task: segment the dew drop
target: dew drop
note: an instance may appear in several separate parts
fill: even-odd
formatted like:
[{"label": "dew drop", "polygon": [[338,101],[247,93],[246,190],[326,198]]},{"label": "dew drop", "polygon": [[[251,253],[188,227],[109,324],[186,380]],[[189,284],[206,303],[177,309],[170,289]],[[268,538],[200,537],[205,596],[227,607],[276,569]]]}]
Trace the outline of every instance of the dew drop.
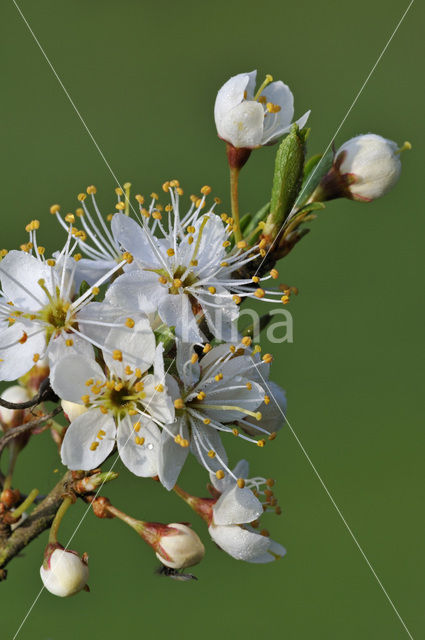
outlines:
[{"label": "dew drop", "polygon": [[155,446],[151,443],[148,443],[147,446],[148,450],[152,450],[154,447]]}]

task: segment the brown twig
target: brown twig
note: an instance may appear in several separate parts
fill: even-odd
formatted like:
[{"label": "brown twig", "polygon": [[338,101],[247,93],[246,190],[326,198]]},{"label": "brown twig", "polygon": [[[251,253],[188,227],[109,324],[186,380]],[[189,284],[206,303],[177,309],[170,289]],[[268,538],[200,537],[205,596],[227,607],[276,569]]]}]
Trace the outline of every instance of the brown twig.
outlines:
[{"label": "brown twig", "polygon": [[53,411],[38,418],[17,427],[11,429],[6,432],[0,439],[0,457],[3,450],[7,444],[15,438],[26,432],[30,431],[41,423],[49,420],[55,416],[62,411],[61,406],[57,406]]},{"label": "brown twig", "polygon": [[0,405],[8,409],[13,410],[22,410],[30,408],[42,403],[43,402],[51,401],[56,402],[58,401],[58,397],[52,389],[50,385],[50,381],[48,377],[41,383],[39,391],[33,398],[25,402],[19,403],[13,403],[6,400],[0,397]]}]

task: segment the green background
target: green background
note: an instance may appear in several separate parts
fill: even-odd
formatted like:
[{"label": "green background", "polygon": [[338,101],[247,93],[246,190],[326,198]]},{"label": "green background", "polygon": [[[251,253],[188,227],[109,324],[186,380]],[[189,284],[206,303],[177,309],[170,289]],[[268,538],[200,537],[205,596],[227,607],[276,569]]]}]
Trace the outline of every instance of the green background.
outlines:
[{"label": "green background", "polygon": [[[313,225],[312,232],[279,267],[282,280],[299,287],[300,294],[289,307],[294,317],[294,344],[276,345],[273,376],[288,391],[289,420],[415,639],[424,637],[424,569],[423,463],[424,443],[421,374],[423,296],[421,283],[424,216],[420,194],[423,184],[423,80],[419,75],[423,58],[423,10],[416,1],[337,137],[336,145],[357,134],[372,131],[400,142],[411,140],[414,150],[403,155],[404,172],[393,193],[372,204],[334,201]],[[228,179],[223,145],[216,137],[212,113],[216,90],[233,74],[258,68],[260,77],[269,72],[287,82],[294,92],[297,116],[311,107],[309,151],[316,154],[326,147],[408,4],[393,0],[345,2],[221,0],[202,2],[21,0],[20,6],[121,183],[130,179],[138,193],[157,191],[164,180],[177,176],[188,194],[209,183],[228,208]],[[340,639],[400,639],[408,637],[288,427],[264,451],[234,440],[229,447],[233,461],[244,456],[252,459],[252,473],[275,477],[283,515],[265,519],[273,537],[286,545],[289,554],[277,563],[261,566],[239,563],[213,547],[204,526],[175,496],[122,470],[121,479],[105,491],[121,508],[139,517],[167,522],[191,519],[207,545],[207,557],[197,569],[198,583],[179,583],[152,575],[157,562],[148,548],[120,522],[96,520],[89,512],[70,546],[90,554],[91,591],[63,601],[43,592],[18,636],[22,640],[60,640],[127,637]],[[23,224],[35,217],[43,222],[38,240],[52,248],[63,238],[47,208],[58,201],[66,212],[77,207],[76,194],[94,183],[105,214],[113,210],[115,182],[11,1],[3,0],[1,10],[1,142],[2,246],[11,248],[26,240]],[[11,639],[41,587],[38,574],[46,533],[9,566],[8,580],[0,585],[0,635]],[[58,458],[48,433],[33,439],[18,463],[17,484],[25,492],[36,486],[45,493],[57,479]],[[242,209],[254,211],[268,198],[275,149],[255,151],[241,177]],[[191,461],[181,480],[185,488],[202,494],[206,474]],[[67,540],[85,510],[79,503],[63,525],[63,541]]]}]

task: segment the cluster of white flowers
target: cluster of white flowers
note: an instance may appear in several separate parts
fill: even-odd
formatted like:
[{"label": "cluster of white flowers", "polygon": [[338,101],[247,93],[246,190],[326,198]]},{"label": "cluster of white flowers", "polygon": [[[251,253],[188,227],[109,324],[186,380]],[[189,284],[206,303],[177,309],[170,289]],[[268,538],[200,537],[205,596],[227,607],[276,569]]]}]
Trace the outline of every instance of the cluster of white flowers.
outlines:
[{"label": "cluster of white flowers", "polygon": [[[57,204],[49,210],[66,232],[63,249],[49,253],[39,242],[39,220],[27,224],[28,239],[18,250],[0,251],[0,381],[22,381],[22,394],[15,385],[2,397],[19,403],[28,399],[28,376],[40,380],[47,376],[69,422],[57,439],[63,464],[73,471],[92,472],[116,450],[124,464],[135,476],[158,479],[167,490],[174,490],[205,518],[211,536],[218,546],[236,559],[262,564],[283,556],[286,550],[257,529],[262,512],[269,510],[280,513],[269,479],[248,477],[248,464],[243,460],[231,470],[225,446],[226,438],[239,438],[263,447],[285,423],[286,402],[284,390],[269,380],[271,355],[238,330],[239,308],[246,298],[287,305],[293,288],[273,283],[279,276],[273,257],[267,250],[280,248],[282,226],[272,238],[263,233],[265,218],[256,222],[245,236],[240,224],[237,183],[239,171],[253,149],[272,144],[289,130],[298,135],[310,112],[293,124],[293,96],[287,85],[268,76],[255,94],[256,71],[234,76],[219,90],[214,109],[218,134],[227,144],[232,184],[232,215],[217,212],[220,202],[206,185],[190,198],[190,207],[182,212],[183,189],[175,178],[161,185],[167,202],[161,205],[158,194],[130,196],[130,183],[118,188],[115,212],[104,218],[96,201],[94,185],[78,195],[79,207],[64,216]],[[385,194],[399,178],[400,168],[397,145],[371,133],[346,142],[335,155],[331,170],[316,182],[307,204],[342,196],[368,201]],[[205,553],[197,534],[183,524],[157,525],[123,517],[147,540],[169,571],[194,565]],[[53,536],[40,574],[47,588],[58,596],[70,595],[87,586],[87,558],[62,548]],[[176,483],[190,451],[207,472],[212,499],[190,497]],[[292,248],[295,229],[306,214],[294,204],[285,214],[291,222],[289,243]],[[2,407],[0,421],[4,430],[17,426],[22,415]],[[105,517],[121,517],[113,508]],[[296,171],[303,171],[303,157]]]}]

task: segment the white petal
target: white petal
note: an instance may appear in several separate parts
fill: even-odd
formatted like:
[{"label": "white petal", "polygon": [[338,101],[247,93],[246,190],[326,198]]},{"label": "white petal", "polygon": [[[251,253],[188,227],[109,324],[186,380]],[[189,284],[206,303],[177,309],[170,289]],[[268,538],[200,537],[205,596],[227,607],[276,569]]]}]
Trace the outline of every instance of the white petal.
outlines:
[{"label": "white petal", "polygon": [[276,81],[267,86],[263,91],[262,94],[268,102],[281,107],[281,110],[276,114],[280,126],[286,126],[292,123],[294,112],[294,97],[289,87],[281,81]]},{"label": "white petal", "polygon": [[103,382],[105,378],[104,374],[101,368],[94,359],[89,360],[77,354],[72,354],[62,358],[55,366],[51,372],[50,379],[51,385],[56,394],[62,399],[81,404],[81,397],[88,394],[91,395],[90,386],[86,386],[86,381],[93,379],[94,381],[99,380]]},{"label": "white petal", "polygon": [[185,388],[188,388],[195,384],[199,379],[200,373],[200,367],[199,362],[192,363],[191,358],[194,353],[193,344],[189,343],[185,343],[179,340],[177,342],[177,349],[176,362],[177,370]]},{"label": "white petal", "polygon": [[13,250],[8,253],[2,261],[0,267],[0,277],[4,293],[6,298],[14,303],[18,307],[30,310],[36,310],[48,303],[48,298],[38,282],[43,279],[48,290],[52,290],[52,275],[54,278],[54,272],[51,267],[25,252]]},{"label": "white petal", "polygon": [[[73,333],[72,336],[66,332],[62,332],[50,342],[46,355],[49,360],[49,364],[50,368],[53,368],[59,360],[68,355],[73,355],[78,354],[83,356],[87,359],[92,359],[94,356],[93,348],[90,342]],[[72,345],[68,347],[66,341],[71,338],[72,340]]]},{"label": "white petal", "polygon": [[[34,365],[34,355],[37,354],[41,355],[45,349],[46,343],[45,333],[41,325],[34,322],[30,323],[26,323],[16,322],[16,323],[2,330],[0,334],[0,380],[15,380],[29,371]],[[25,339],[25,334],[29,337],[22,343],[16,341],[21,339]],[[36,335],[30,335],[36,332],[40,330]]]},{"label": "white petal", "polygon": [[[150,420],[142,416],[134,416],[130,417],[126,416],[119,424],[117,438],[117,442],[119,454],[123,462],[130,471],[136,475],[142,477],[151,477],[158,474],[158,459],[161,442],[161,433],[157,426]],[[133,424],[137,422],[141,422],[141,429],[136,433],[133,428]],[[136,444],[136,435],[145,439],[143,444]]]},{"label": "white petal", "polygon": [[117,265],[117,262],[113,260],[94,260],[83,258],[78,261],[74,276],[75,285],[78,290],[82,282],[85,281],[91,286],[95,285],[96,282]]},{"label": "white petal", "polygon": [[[162,484],[167,490],[171,490],[176,483],[181,470],[186,460],[189,451],[189,447],[183,447],[176,443],[173,437],[169,435],[166,430],[162,430],[161,443],[159,453],[158,470],[158,474]],[[171,432],[175,436],[179,433],[182,438],[190,440],[185,418],[179,418],[175,423],[167,426],[167,430]]]},{"label": "white petal", "polygon": [[[220,340],[233,341],[237,342],[239,336],[235,322],[239,315],[239,307],[234,301],[229,293],[224,287],[216,286],[216,292],[214,295],[199,292],[198,300],[199,300],[203,309],[208,326],[213,335]],[[215,305],[219,305],[219,308],[208,306],[209,301]]]},{"label": "white petal", "polygon": [[[156,420],[165,424],[173,422],[175,418],[175,413],[173,401],[167,391],[166,381],[169,379],[163,377],[159,379],[150,374],[143,378],[145,398],[142,401],[146,411]],[[165,389],[162,391],[158,391],[156,387],[161,384]]]},{"label": "white petal", "polygon": [[253,101],[245,101],[225,114],[221,121],[218,131],[220,137],[224,140],[231,143],[234,147],[249,148],[254,148],[258,146],[262,143],[264,118],[264,110],[260,103]]},{"label": "white petal", "polygon": [[[61,453],[61,458],[64,465],[73,470],[90,470],[95,468],[100,465],[114,448],[115,442],[116,429],[114,419],[109,415],[104,415],[99,409],[92,409],[81,415],[71,423],[67,430],[62,444]],[[97,436],[102,429],[105,433],[101,440]],[[99,443],[95,450],[90,449],[93,442]]]},{"label": "white petal", "polygon": [[[195,225],[196,232],[192,235],[198,241],[198,233],[202,225],[203,229],[197,254],[198,265],[193,269],[201,278],[206,277],[211,271],[216,271],[219,264],[226,254],[226,250],[222,243],[227,239],[226,230],[221,217],[213,213],[209,213],[208,215],[200,217]],[[189,245],[192,249],[190,256],[193,255],[193,245]],[[203,221],[207,218],[206,222]]]},{"label": "white petal", "polygon": [[185,342],[198,342],[202,341],[202,335],[199,329],[193,314],[189,298],[186,294],[170,295],[164,299],[159,301],[158,312],[164,323],[171,327],[175,327],[175,333],[178,338]]},{"label": "white petal", "polygon": [[270,402],[267,404],[263,402],[258,409],[263,417],[258,423],[254,420],[250,420],[250,425],[246,426],[241,422],[244,430],[253,435],[260,435],[261,432],[257,431],[253,425],[256,424],[263,429],[270,433],[277,432],[284,425],[285,421],[284,416],[286,412],[286,393],[280,386],[273,382],[268,381],[264,388],[265,394],[270,397]]},{"label": "white petal", "polygon": [[222,120],[226,113],[242,102],[244,98],[244,92],[249,88],[252,93],[252,85],[255,86],[256,71],[247,73],[242,73],[232,77],[221,87],[217,94],[214,110],[214,115],[217,129],[220,136],[220,125]]},{"label": "white petal", "polygon": [[113,305],[124,309],[128,309],[130,313],[134,310],[141,310],[147,314],[155,312],[161,299],[168,297],[168,289],[159,283],[159,275],[147,271],[133,270],[120,276],[109,288],[104,299]]},{"label": "white petal", "polygon": [[[221,441],[219,432],[208,425],[207,426],[196,419],[191,421],[192,430],[191,447],[191,451],[202,465],[210,472],[215,472],[227,465],[228,457]],[[207,454],[208,450],[213,450],[217,455],[211,459]]]},{"label": "white petal", "polygon": [[222,494],[213,508],[213,517],[215,525],[223,525],[242,524],[249,523],[257,519],[263,512],[262,503],[256,498],[251,490],[247,488],[239,488],[236,484],[234,487]]},{"label": "white petal", "polygon": [[116,213],[113,217],[111,224],[112,232],[116,240],[125,250],[132,254],[134,258],[144,265],[149,266],[155,266],[158,262],[157,256],[153,250],[151,244],[148,239],[148,235],[141,225],[131,218],[121,213]]},{"label": "white petal", "polygon": [[[233,477],[228,474],[226,474],[224,478],[218,479],[215,474],[211,473],[210,476],[210,481],[213,486],[221,493],[230,490],[236,483]],[[243,459],[237,463],[232,471],[236,478],[248,478],[249,472],[249,462]]]},{"label": "white petal", "polygon": [[[124,370],[127,365],[134,366],[140,368],[142,372],[146,371],[153,363],[155,356],[155,337],[147,318],[138,318],[133,328],[124,327],[111,329],[105,339],[105,348],[103,352],[106,365],[120,378],[125,377]],[[122,352],[122,362],[116,361],[111,353],[116,350]],[[124,324],[124,319],[121,319]]]},{"label": "white petal", "polygon": [[[244,411],[256,412],[263,400],[265,394],[262,386],[243,377],[233,378],[229,381],[223,377],[223,380],[214,383],[205,387],[207,396],[204,402],[205,405],[213,405],[219,408],[207,408],[203,409],[204,414],[214,420],[220,422],[227,423],[237,420],[241,420],[246,415]],[[232,388],[235,386],[242,387],[237,389]],[[246,387],[249,383],[250,388]]]},{"label": "white petal", "polygon": [[286,549],[281,545],[273,540],[269,539],[269,546],[267,552],[259,555],[252,559],[251,560],[252,563],[258,563],[256,564],[273,562],[287,554],[286,553]]},{"label": "white petal", "polygon": [[251,562],[255,562],[257,557],[262,556],[267,550],[269,546],[269,539],[266,537],[247,530],[237,525],[219,526],[210,525],[209,532],[216,544],[230,555],[236,559]]}]

